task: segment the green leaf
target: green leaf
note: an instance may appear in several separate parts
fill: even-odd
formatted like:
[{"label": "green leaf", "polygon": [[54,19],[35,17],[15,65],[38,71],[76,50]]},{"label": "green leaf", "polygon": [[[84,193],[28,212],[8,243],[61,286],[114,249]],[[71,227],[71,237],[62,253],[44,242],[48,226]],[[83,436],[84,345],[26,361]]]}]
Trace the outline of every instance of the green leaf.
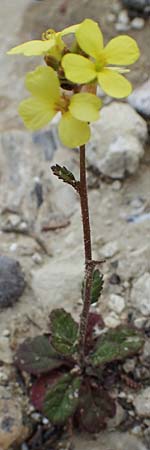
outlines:
[{"label": "green leaf", "polygon": [[35,375],[46,373],[60,366],[65,364],[65,363],[61,356],[56,351],[49,342],[48,338],[44,336],[37,336],[37,337],[28,339],[20,345],[20,346],[15,357],[15,363],[19,369]]},{"label": "green leaf", "polygon": [[95,367],[102,364],[108,363],[112,361],[123,359],[132,355],[138,352],[142,347],[144,343],[144,339],[141,333],[137,330],[133,328],[126,326],[120,326],[115,329],[111,329],[100,337],[97,342],[95,348],[93,352],[90,356],[90,363]]},{"label": "green leaf", "polygon": [[66,183],[71,185],[76,189],[77,189],[78,183],[74,176],[65,166],[61,166],[57,164],[56,165],[51,167],[52,170],[54,175],[55,175],[60,179]]},{"label": "green leaf", "polygon": [[50,317],[52,338],[52,344],[58,352],[63,354],[64,355],[71,355],[76,352],[77,347],[78,325],[74,320],[71,315],[62,308],[58,309],[56,309],[51,312]]},{"label": "green leaf", "polygon": [[44,413],[52,423],[56,425],[60,425],[65,423],[69,417],[73,416],[78,404],[79,398],[79,391],[82,380],[80,376],[75,376],[71,374],[65,374],[62,378],[51,387],[47,392],[44,403]]},{"label": "green leaf", "polygon": [[[96,268],[93,272],[92,286],[91,289],[91,304],[96,303],[97,303],[98,300],[101,294],[103,287],[104,282],[103,279],[103,274],[97,269]],[[83,299],[84,291],[84,282],[83,280],[82,289],[82,297]]]}]

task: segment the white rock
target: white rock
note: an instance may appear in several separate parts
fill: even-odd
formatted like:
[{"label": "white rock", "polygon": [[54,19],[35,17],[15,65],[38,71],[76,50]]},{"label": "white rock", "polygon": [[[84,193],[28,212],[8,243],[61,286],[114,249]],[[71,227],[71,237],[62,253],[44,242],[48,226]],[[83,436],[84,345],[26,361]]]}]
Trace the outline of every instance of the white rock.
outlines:
[{"label": "white rock", "polygon": [[88,162],[93,168],[98,169],[99,172],[112,178],[123,179],[127,174],[131,174],[137,171],[140,160],[144,153],[144,149],[143,145],[147,138],[147,126],[143,118],[128,104],[112,102],[112,103],[102,109],[100,120],[93,124],[92,125],[93,134],[92,139],[87,148],[87,158]]},{"label": "white rock", "polygon": [[116,313],[119,314],[124,310],[125,306],[125,302],[123,297],[119,295],[115,294],[111,294],[110,297],[108,304],[109,308]]},{"label": "white rock", "polygon": [[130,105],[136,109],[137,111],[148,119],[150,118],[150,79],[147,81],[138,88],[133,91],[132,94],[128,97],[128,101]]},{"label": "white rock", "polygon": [[129,23],[129,19],[127,10],[123,9],[125,10],[120,11],[119,15],[118,16],[118,22],[125,24],[128,24]]},{"label": "white rock", "polygon": [[119,191],[121,189],[122,185],[120,181],[119,180],[115,180],[117,181],[114,181],[112,185],[112,189],[115,191]]},{"label": "white rock", "polygon": [[120,32],[123,31],[128,31],[130,29],[130,25],[127,23],[119,22],[118,21],[115,25],[116,30]]},{"label": "white rock", "polygon": [[135,17],[131,22],[131,26],[133,29],[140,30],[144,28],[145,22],[143,18],[139,17]]},{"label": "white rock", "polygon": [[127,359],[123,366],[124,369],[126,373],[133,372],[134,368],[135,368],[136,360],[133,358],[129,359]]},{"label": "white rock", "polygon": [[134,307],[144,315],[147,316],[149,316],[150,312],[150,274],[148,273],[144,273],[138,280],[134,282],[133,287],[131,293],[131,301]]},{"label": "white rock", "polygon": [[42,263],[42,259],[41,255],[37,252],[32,255],[32,260],[33,260],[35,264],[41,264]]},{"label": "white rock", "polygon": [[[136,138],[132,136],[128,136],[124,137],[120,135],[117,139],[112,142],[108,148],[107,154],[105,158],[101,160],[101,171],[109,176],[113,178],[120,178],[120,179],[124,178],[125,174],[132,174],[136,172],[138,168],[139,161],[144,154],[144,150],[142,145]],[[99,168],[100,170],[100,165]]]},{"label": "white rock", "polygon": [[109,13],[106,18],[108,23],[114,23],[116,19],[116,18],[115,14],[111,13]]},{"label": "white rock", "polygon": [[135,397],[134,402],[133,401],[137,414],[141,417],[150,417],[150,387],[148,387],[145,389]]},{"label": "white rock", "polygon": [[104,320],[106,327],[110,328],[114,328],[118,326],[120,323],[120,321],[118,317],[115,313],[116,312],[112,312],[107,316],[106,316]]},{"label": "white rock", "polygon": [[100,249],[100,253],[102,257],[106,258],[110,258],[114,256],[119,250],[118,244],[117,241],[113,241],[109,242],[102,247]]},{"label": "white rock", "polygon": [[75,303],[76,305],[78,300],[81,296],[81,287],[83,276],[83,268],[82,261],[79,259],[78,254],[72,258],[69,254],[68,258],[57,258],[37,269],[32,271],[32,286],[35,296],[42,306],[44,303],[44,307],[55,308],[62,306],[65,307],[71,311]]},{"label": "white rock", "polygon": [[117,269],[117,273],[121,278],[121,279],[126,281],[132,279],[136,278],[145,273],[150,271],[150,246],[148,245],[147,245],[137,250],[132,250],[134,251],[124,253],[124,255],[123,259],[119,259],[118,267]]},{"label": "white rock", "polygon": [[1,336],[0,339],[0,361],[4,362],[5,363],[11,364],[12,362],[12,352],[10,348],[10,345],[9,338],[5,336]]}]

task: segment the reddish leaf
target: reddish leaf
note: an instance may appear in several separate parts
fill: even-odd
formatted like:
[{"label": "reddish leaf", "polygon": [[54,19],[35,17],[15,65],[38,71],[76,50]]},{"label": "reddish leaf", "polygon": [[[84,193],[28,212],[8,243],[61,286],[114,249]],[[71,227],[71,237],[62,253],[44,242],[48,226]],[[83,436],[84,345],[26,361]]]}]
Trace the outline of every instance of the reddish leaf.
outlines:
[{"label": "reddish leaf", "polygon": [[94,331],[96,331],[96,328],[103,329],[105,325],[101,315],[96,313],[92,313],[92,311],[89,315],[87,328],[86,337],[86,352],[88,353],[92,346],[92,342],[94,337]]},{"label": "reddish leaf", "polygon": [[62,372],[55,370],[53,370],[50,374],[39,377],[33,384],[31,389],[30,394],[31,401],[34,406],[37,410],[42,411],[43,407],[44,400],[47,388],[57,381],[62,376]]},{"label": "reddish leaf", "polygon": [[116,410],[114,401],[104,389],[94,384],[94,386],[91,386],[89,381],[85,380],[85,384],[81,386],[80,395],[80,399],[78,408],[75,417],[75,421],[78,427],[92,433],[98,432],[105,427],[107,423],[107,419],[114,416]]},{"label": "reddish leaf", "polygon": [[55,349],[52,346],[48,339],[44,336],[36,336],[34,339],[30,338],[25,341],[20,345],[18,350],[15,356],[15,363],[20,370],[23,370],[34,375],[39,375],[50,372],[52,370],[65,364],[65,362],[61,355],[57,353]]}]

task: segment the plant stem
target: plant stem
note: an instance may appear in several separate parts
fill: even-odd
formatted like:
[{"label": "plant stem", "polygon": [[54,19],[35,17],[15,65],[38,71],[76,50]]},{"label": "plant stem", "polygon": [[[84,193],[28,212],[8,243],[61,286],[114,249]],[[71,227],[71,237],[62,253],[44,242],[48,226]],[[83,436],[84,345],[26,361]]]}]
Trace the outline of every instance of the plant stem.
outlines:
[{"label": "plant stem", "polygon": [[92,263],[92,259],[91,236],[89,215],[88,199],[87,190],[86,171],[85,158],[85,145],[80,147],[80,178],[79,191],[81,207],[81,211],[83,228],[84,243],[85,259],[85,271],[84,290],[83,309],[81,315],[80,323],[79,340],[79,350],[82,362],[84,358],[85,348],[85,341],[89,310],[90,308],[90,303],[92,279],[93,272],[94,266]]}]

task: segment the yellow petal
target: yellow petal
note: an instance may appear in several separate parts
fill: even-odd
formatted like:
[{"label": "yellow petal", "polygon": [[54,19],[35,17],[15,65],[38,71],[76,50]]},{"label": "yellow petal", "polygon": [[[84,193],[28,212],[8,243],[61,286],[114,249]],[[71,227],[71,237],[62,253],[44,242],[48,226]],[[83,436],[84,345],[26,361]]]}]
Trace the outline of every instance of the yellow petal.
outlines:
[{"label": "yellow petal", "polygon": [[99,27],[97,23],[94,21],[90,19],[85,19],[81,25],[78,28],[76,32],[76,38],[79,45],[84,52],[93,57],[96,59],[98,58],[100,53],[103,48],[103,36]]},{"label": "yellow petal", "polygon": [[33,96],[38,98],[40,99],[44,99],[47,101],[49,100],[54,102],[58,100],[60,96],[60,92],[59,81],[57,77],[56,73],[51,67],[45,66],[38,66],[34,71],[27,74],[25,84],[27,89],[31,92]]},{"label": "yellow petal", "polygon": [[95,67],[94,63],[90,61],[86,58],[82,56],[73,54],[68,54],[63,57],[62,62],[62,66],[65,72],[66,78],[71,81],[77,83],[87,83],[95,79],[96,76]]},{"label": "yellow petal", "polygon": [[112,64],[127,65],[133,64],[139,57],[140,56],[140,52],[136,42],[134,39],[128,36],[124,35],[113,38],[109,43],[108,43],[104,50],[104,53],[108,64]]},{"label": "yellow petal", "polygon": [[71,112],[66,112],[62,117],[59,123],[58,128],[59,136],[64,146],[71,148],[77,147],[86,143],[87,143],[90,138],[90,129],[88,124],[80,121],[73,117],[70,113]]},{"label": "yellow petal", "polygon": [[77,24],[75,25],[74,25],[67,27],[61,31],[55,34],[58,34],[56,35],[61,34],[59,35],[63,36],[67,35],[71,33],[75,33],[80,25],[81,24]]},{"label": "yellow petal", "polygon": [[101,100],[95,95],[90,93],[80,93],[72,96],[71,101],[69,107],[70,113],[71,111],[72,116],[84,122],[89,122],[96,121],[99,117],[99,110],[102,104]]},{"label": "yellow petal", "polygon": [[122,98],[126,97],[130,94],[132,90],[132,86],[130,82],[126,79],[121,74],[111,70],[112,69],[104,69],[104,70],[98,73],[98,81],[101,87],[104,91],[107,94],[115,98]]},{"label": "yellow petal", "polygon": [[55,37],[53,37],[49,40],[44,41],[40,40],[35,40],[24,43],[13,48],[6,53],[9,54],[13,54],[11,55],[18,54],[22,54],[26,56],[30,56],[43,55],[47,53],[55,44]]},{"label": "yellow petal", "polygon": [[23,120],[26,127],[31,130],[36,130],[41,128],[50,122],[56,113],[53,106],[47,101],[43,102],[39,99],[37,99],[32,97],[27,99],[26,99],[20,103],[19,109],[19,113],[21,116]]}]

